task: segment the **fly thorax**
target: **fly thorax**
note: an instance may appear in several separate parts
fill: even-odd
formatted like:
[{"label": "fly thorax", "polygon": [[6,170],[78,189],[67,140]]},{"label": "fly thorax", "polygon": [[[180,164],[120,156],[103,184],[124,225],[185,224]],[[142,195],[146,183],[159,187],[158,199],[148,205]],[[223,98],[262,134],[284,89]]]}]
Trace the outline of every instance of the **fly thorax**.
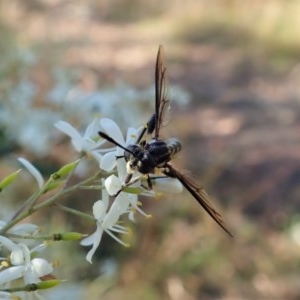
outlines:
[{"label": "fly thorax", "polygon": [[146,150],[145,152],[144,150],[143,158],[139,161],[138,165],[138,169],[140,173],[145,174],[154,173],[155,169],[157,166],[157,164],[155,158]]},{"label": "fly thorax", "polygon": [[157,167],[157,168],[164,167],[167,162],[171,159],[169,150],[167,145],[165,141],[153,138],[145,147],[146,152],[147,150],[147,157],[148,161],[152,164],[153,170]]}]

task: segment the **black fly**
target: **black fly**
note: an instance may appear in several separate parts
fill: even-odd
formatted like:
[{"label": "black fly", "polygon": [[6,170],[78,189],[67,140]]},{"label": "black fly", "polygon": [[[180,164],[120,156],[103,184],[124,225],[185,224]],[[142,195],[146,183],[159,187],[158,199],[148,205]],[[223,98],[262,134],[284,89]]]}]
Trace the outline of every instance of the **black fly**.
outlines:
[{"label": "black fly", "polygon": [[[166,75],[166,68],[163,48],[161,45],[158,51],[155,72],[155,112],[151,117],[137,139],[137,143],[125,147],[120,144],[103,132],[99,132],[100,136],[105,139],[124,149],[124,157],[127,163],[127,171],[128,175],[124,183],[129,184],[133,175],[137,172],[146,175],[149,188],[152,189],[152,184],[150,174],[155,174],[157,169],[166,176],[178,179],[209,215],[214,219],[217,224],[231,236],[232,235],[225,225],[220,215],[212,206],[209,202],[207,194],[203,188],[198,186],[189,178],[183,174],[169,163],[174,155],[181,150],[181,143],[175,138],[165,140],[159,139],[160,130],[164,124],[164,117],[169,107],[169,102]],[[149,135],[154,134],[153,138],[148,142],[143,138],[146,133]]]}]

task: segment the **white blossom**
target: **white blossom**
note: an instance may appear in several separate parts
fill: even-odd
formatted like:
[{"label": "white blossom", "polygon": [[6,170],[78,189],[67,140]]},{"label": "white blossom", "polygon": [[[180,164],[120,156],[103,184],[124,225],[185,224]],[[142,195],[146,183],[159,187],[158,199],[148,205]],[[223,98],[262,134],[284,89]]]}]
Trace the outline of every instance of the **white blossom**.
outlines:
[{"label": "white blossom", "polygon": [[5,269],[0,272],[0,284],[8,283],[14,280],[19,278],[23,278],[25,284],[41,282],[40,278],[53,272],[53,269],[50,263],[47,262],[47,260],[40,258],[35,258],[31,259],[31,254],[44,248],[39,246],[30,250],[24,243],[17,244],[12,241],[4,236],[0,236],[0,243],[3,247],[7,248],[10,252],[10,262],[12,266]]},{"label": "white blossom", "polygon": [[[21,242],[27,245],[27,246],[31,246],[35,244],[35,240],[27,237],[33,237],[39,232],[39,228],[37,225],[28,223],[23,223],[21,224],[17,224],[8,230],[8,234],[17,235],[11,238],[14,242]],[[7,222],[0,220],[0,230],[6,226]]]},{"label": "white blossom", "polygon": [[[23,223],[25,224],[17,224],[15,225],[10,229],[7,231],[10,233],[22,235],[32,235],[36,234],[39,230],[39,228],[37,225],[28,223]],[[7,222],[0,220],[0,229],[1,229],[7,225]]]},{"label": "white blossom", "polygon": [[102,155],[98,149],[104,142],[103,140],[99,140],[97,132],[100,130],[99,118],[95,118],[91,124],[89,124],[83,136],[70,124],[64,121],[59,121],[55,123],[55,127],[61,131],[66,134],[71,138],[71,142],[75,150],[80,153],[84,152],[85,153],[90,155],[95,158],[100,164]]},{"label": "white blossom", "polygon": [[[130,127],[127,131],[126,138],[124,139],[122,132],[118,125],[110,119],[106,118],[101,118],[99,124],[100,130],[107,134],[117,144],[111,149],[104,149],[98,150],[105,152],[101,158],[100,163],[100,168],[108,172],[117,171],[117,175],[113,174],[102,180],[102,199],[95,202],[93,206],[93,213],[96,223],[96,229],[92,234],[81,241],[81,245],[86,246],[92,246],[86,256],[87,261],[92,262],[93,255],[99,246],[104,232],[121,244],[127,246],[116,234],[123,234],[128,233],[127,228],[119,224],[120,218],[124,215],[128,215],[129,220],[135,221],[134,216],[137,211],[144,216],[149,217],[141,208],[141,204],[138,199],[138,194],[154,197],[154,192],[144,188],[141,183],[143,175],[138,172],[132,175],[130,182],[128,182],[127,163],[124,156],[124,149],[129,145],[135,144],[139,135],[141,129],[137,130]],[[59,128],[72,137],[74,147],[79,151],[83,151],[83,149],[89,149],[84,144],[82,139],[76,130],[68,124],[60,123]],[[166,190],[171,187],[176,192],[181,191],[182,187],[181,183],[177,179],[171,178],[152,179],[150,180],[155,180],[154,184],[158,190]],[[101,146],[107,141],[104,139],[96,145]],[[114,198],[110,205],[109,196]]]},{"label": "white blossom", "polygon": [[[115,122],[107,118],[103,118],[100,122],[102,128],[104,132],[121,145],[125,147],[131,144],[134,144],[137,138],[138,130],[130,127],[127,131],[126,140],[125,140],[119,127]],[[100,164],[100,168],[106,171],[111,171],[117,164],[120,159],[117,158],[124,156],[124,151],[121,147],[117,147],[114,149],[104,154],[102,160]],[[125,161],[123,158],[123,162]]]},{"label": "white blossom", "polygon": [[120,215],[118,215],[111,213],[107,213],[108,208],[109,204],[109,196],[105,188],[102,191],[102,200],[99,200],[93,204],[93,214],[95,218],[96,222],[96,231],[92,234],[86,238],[81,241],[81,245],[88,246],[92,245],[92,247],[85,258],[92,264],[92,258],[101,241],[104,230],[107,233],[117,241],[126,246],[127,245],[111,232],[123,233],[127,233],[127,229],[122,226],[117,224]]},{"label": "white blossom", "polygon": [[[133,214],[136,210],[146,217],[150,217],[145,212],[140,209],[140,204],[138,201],[138,194],[129,193],[122,191],[123,187],[119,177],[114,175],[110,175],[105,181],[105,186],[109,195],[117,195],[112,205],[108,214],[110,216],[110,220],[116,218],[116,217],[126,213],[129,213],[130,220],[134,221]],[[140,181],[137,181],[130,186],[136,187],[140,187]]]}]

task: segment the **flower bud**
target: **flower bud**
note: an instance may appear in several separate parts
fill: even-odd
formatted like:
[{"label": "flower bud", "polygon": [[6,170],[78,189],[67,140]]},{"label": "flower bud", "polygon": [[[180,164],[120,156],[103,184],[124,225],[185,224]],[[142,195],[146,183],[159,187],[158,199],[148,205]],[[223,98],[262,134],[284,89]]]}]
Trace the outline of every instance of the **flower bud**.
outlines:
[{"label": "flower bud", "polygon": [[56,241],[72,241],[79,240],[86,236],[87,235],[76,232],[67,232],[65,233],[57,233],[53,234],[53,240]]},{"label": "flower bud", "polygon": [[20,168],[18,171],[17,169],[17,171],[10,174],[3,179],[0,183],[0,192],[6,187],[12,183],[18,175],[21,170]]},{"label": "flower bud", "polygon": [[41,289],[45,289],[52,288],[59,284],[60,284],[65,281],[64,280],[52,279],[50,280],[42,281],[35,284],[36,288],[40,290]]},{"label": "flower bud", "polygon": [[51,175],[51,177],[53,180],[57,180],[69,174],[77,165],[80,160],[77,160],[75,161],[65,165],[56,172]]}]

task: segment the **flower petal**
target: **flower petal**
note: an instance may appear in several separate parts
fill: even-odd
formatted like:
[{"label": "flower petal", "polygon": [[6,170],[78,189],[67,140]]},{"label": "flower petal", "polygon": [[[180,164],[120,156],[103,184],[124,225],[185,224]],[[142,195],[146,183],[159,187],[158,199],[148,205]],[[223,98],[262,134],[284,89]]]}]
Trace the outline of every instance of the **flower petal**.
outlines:
[{"label": "flower petal", "polygon": [[109,152],[103,155],[100,164],[100,168],[108,172],[112,171],[116,164],[116,155],[115,151],[111,151],[113,152]]},{"label": "flower petal", "polygon": [[44,180],[41,174],[37,168],[32,165],[29,161],[25,159],[20,157],[18,160],[33,176],[36,179],[39,189],[43,189],[42,188],[44,184]]},{"label": "flower petal", "polygon": [[30,252],[34,256],[39,252],[40,252],[47,248],[47,244],[46,243],[42,243],[38,245],[31,249]]},{"label": "flower petal", "polygon": [[135,128],[129,127],[127,131],[126,140],[126,144],[127,146],[133,144],[135,144],[138,137],[138,132]]},{"label": "flower petal", "polygon": [[11,252],[10,257],[11,264],[16,266],[19,265],[23,265],[25,261],[24,254],[21,248],[19,247],[17,248]]},{"label": "flower petal", "polygon": [[84,246],[89,246],[93,244],[96,237],[97,231],[95,231],[95,232],[87,237],[83,238],[80,242],[81,245]]},{"label": "flower petal", "polygon": [[98,226],[97,227],[96,232],[94,234],[94,240],[93,245],[89,252],[88,252],[86,256],[86,260],[92,264],[92,258],[101,241],[103,233],[103,231],[102,227]]},{"label": "flower petal", "polygon": [[23,275],[25,270],[25,266],[14,266],[0,272],[0,284],[8,283],[9,282],[18,278],[22,277]]},{"label": "flower petal", "polygon": [[128,208],[130,203],[129,198],[127,193],[122,192],[118,194],[118,195],[115,199],[107,214],[105,216],[103,220],[102,227],[105,229],[103,230],[108,229],[113,226],[117,223],[121,215],[128,211]]},{"label": "flower petal", "polygon": [[35,272],[38,276],[38,277],[42,277],[53,272],[53,268],[51,264],[46,260],[41,258],[33,258],[31,262],[33,268]]},{"label": "flower petal", "polygon": [[112,196],[117,194],[122,188],[121,182],[120,181],[118,177],[114,175],[112,175],[107,178],[106,178],[105,182],[105,186],[108,193],[108,194]]},{"label": "flower petal", "polygon": [[99,129],[100,131],[100,121],[98,117],[96,117],[87,127],[84,136],[84,138],[90,138],[99,137],[98,134]]},{"label": "flower petal", "polygon": [[54,126],[61,131],[66,134],[71,138],[71,141],[76,151],[81,152],[83,149],[83,140],[82,138],[76,129],[70,124],[66,122],[62,121],[59,121],[55,123]]},{"label": "flower petal", "polygon": [[125,178],[126,179],[128,175],[127,170],[127,165],[125,159],[121,159],[121,158],[116,160],[118,175],[120,182],[125,182]]},{"label": "flower petal", "polygon": [[104,217],[106,212],[106,208],[105,205],[102,200],[99,200],[95,202],[93,206],[93,214],[96,220],[98,221],[102,221]]},{"label": "flower petal", "polygon": [[100,121],[100,123],[103,129],[108,135],[119,143],[123,145],[125,144],[124,138],[121,131],[119,127],[115,122],[110,119],[106,118],[102,118]]},{"label": "flower petal", "polygon": [[34,224],[29,224],[30,223],[26,224],[17,224],[9,231],[12,232],[15,234],[21,234],[19,235],[26,234],[34,234],[38,232],[39,231],[39,227],[38,226]]},{"label": "flower petal", "polygon": [[18,246],[12,241],[6,237],[2,236],[0,236],[0,244],[1,244],[9,250],[11,251],[15,250]]},{"label": "flower petal", "polygon": [[101,154],[97,151],[91,151],[90,153],[93,158],[99,163],[99,167],[100,166],[102,159],[102,154]]}]

